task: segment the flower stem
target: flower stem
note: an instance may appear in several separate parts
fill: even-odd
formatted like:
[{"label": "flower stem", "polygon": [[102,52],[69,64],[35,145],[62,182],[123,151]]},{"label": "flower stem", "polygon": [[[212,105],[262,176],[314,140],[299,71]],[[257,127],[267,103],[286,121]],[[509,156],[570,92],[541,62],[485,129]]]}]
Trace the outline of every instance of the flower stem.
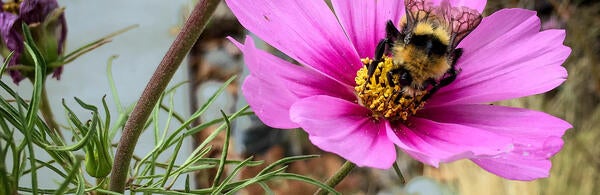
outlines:
[{"label": "flower stem", "polygon": [[401,170],[398,166],[396,162],[394,162],[393,167],[399,178],[401,184],[404,185],[406,184],[406,181],[403,175]]},{"label": "flower stem", "polygon": [[47,91],[45,83],[43,85],[42,83],[41,101],[39,109],[46,123],[46,124],[50,130],[55,132],[56,134],[62,138],[63,138],[62,132],[60,131],[59,126],[56,122],[54,118],[53,112],[52,112],[48,98]]},{"label": "flower stem", "polygon": [[179,33],[152,76],[125,125],[115,156],[115,160],[110,177],[110,181],[109,190],[116,192],[123,193],[126,185],[128,170],[136,144],[141,133],[144,125],[161,95],[186,55],[200,36],[208,21],[220,1],[218,0],[200,0],[197,4],[189,17],[186,21],[182,29]]},{"label": "flower stem", "polygon": [[[346,161],[338,171],[338,172],[329,178],[326,182],[327,185],[333,188],[338,184],[350,173],[352,169],[356,167],[357,166],[353,163],[349,161]],[[327,191],[321,188],[314,194],[322,195],[326,195],[327,193]]]}]

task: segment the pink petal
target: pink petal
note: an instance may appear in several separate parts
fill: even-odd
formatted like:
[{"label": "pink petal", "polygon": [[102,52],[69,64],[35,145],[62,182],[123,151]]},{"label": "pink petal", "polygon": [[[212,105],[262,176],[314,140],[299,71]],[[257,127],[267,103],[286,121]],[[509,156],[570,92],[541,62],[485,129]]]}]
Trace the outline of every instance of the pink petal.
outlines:
[{"label": "pink petal", "polygon": [[357,53],[335,17],[324,1],[305,1],[283,0],[272,1],[268,0],[226,0],[229,7],[236,16],[242,25],[268,43],[302,64],[309,66],[347,85],[355,85],[356,71],[363,66]]},{"label": "pink petal", "polygon": [[512,139],[514,149],[507,153],[497,155],[472,157],[472,160],[485,169],[500,176],[510,179],[523,180],[530,180],[548,176],[551,163],[549,158],[560,150],[563,144],[561,137],[567,129],[572,128],[570,124],[560,119],[542,112],[534,111],[525,109],[486,105],[452,105],[425,109],[419,112],[419,115],[438,122],[460,124],[484,130],[498,134],[500,136]]},{"label": "pink petal", "polygon": [[297,66],[256,48],[252,39],[248,36],[244,45],[230,38],[244,54],[244,59],[250,71],[250,75],[245,81],[242,87],[242,91],[248,102],[259,118],[266,124],[272,127],[281,128],[297,128],[297,124],[289,120],[289,107],[296,101],[302,98],[317,95],[329,95],[352,100],[356,99],[350,87],[342,85],[331,79],[313,70],[301,66]]},{"label": "pink petal", "polygon": [[573,128],[568,122],[542,112],[519,108],[487,105],[450,105],[441,107],[427,108],[419,111],[418,116],[442,123],[454,123],[477,128],[496,133],[497,134],[510,137],[516,141],[525,142],[535,141],[541,137],[561,137],[568,128]]},{"label": "pink petal", "polygon": [[409,126],[401,125],[389,128],[387,133],[391,140],[410,155],[424,163],[437,167],[439,162],[450,162],[458,159],[474,157],[480,155],[494,155],[506,152],[511,147],[511,139],[503,137],[491,132],[459,124],[437,122],[423,118],[413,117],[409,121]]},{"label": "pink petal", "polygon": [[244,59],[251,75],[255,76],[263,80],[268,80],[272,83],[282,86],[293,93],[297,97],[302,98],[317,95],[327,95],[341,98],[352,101],[356,99],[353,88],[354,87],[341,84],[320,73],[306,67],[296,65],[279,58],[259,49],[257,49],[252,38],[247,36],[244,45],[231,38],[229,38],[244,54]]},{"label": "pink petal", "polygon": [[516,98],[545,92],[554,88],[564,82],[567,76],[567,72],[561,65],[570,54],[570,48],[563,45],[565,34],[564,30],[548,30],[539,32],[540,22],[535,12],[522,9],[503,9],[488,17],[484,18],[480,25],[457,46],[464,49],[464,53],[459,59],[457,65],[461,72],[453,83],[443,88],[430,100],[429,105],[481,103]]},{"label": "pink petal", "polygon": [[[292,103],[300,99],[288,90],[282,89],[282,86],[274,83],[264,83],[266,82],[250,74],[244,81],[242,87],[242,91],[248,103],[258,118],[260,118],[262,122],[271,127],[285,129],[296,128],[300,126],[289,119],[289,109]],[[269,97],[271,98],[264,98]]]},{"label": "pink petal", "polygon": [[387,137],[385,130],[385,121],[374,121],[368,117],[371,111],[355,103],[340,99],[328,96],[313,96],[301,100],[292,105],[290,112],[291,114],[291,120],[298,124],[307,132],[312,143],[324,150],[337,154],[346,159],[360,166],[365,166],[385,169],[390,168],[396,157],[396,153],[394,145]]},{"label": "pink petal", "polygon": [[549,176],[552,164],[549,158],[558,152],[563,145],[562,139],[556,137],[552,137],[545,140],[543,148],[537,148],[533,149],[521,145],[515,146],[515,149],[511,152],[505,154],[488,157],[477,157],[470,159],[484,169],[501,177],[514,180],[523,180],[527,181],[547,177]]},{"label": "pink petal", "polygon": [[361,58],[368,57],[373,58],[377,44],[381,39],[385,38],[385,28],[388,20],[392,20],[395,24],[399,23],[401,18],[404,14],[404,2],[401,0],[380,0],[376,1],[372,0],[362,1],[332,0],[332,4],[337,16]]}]

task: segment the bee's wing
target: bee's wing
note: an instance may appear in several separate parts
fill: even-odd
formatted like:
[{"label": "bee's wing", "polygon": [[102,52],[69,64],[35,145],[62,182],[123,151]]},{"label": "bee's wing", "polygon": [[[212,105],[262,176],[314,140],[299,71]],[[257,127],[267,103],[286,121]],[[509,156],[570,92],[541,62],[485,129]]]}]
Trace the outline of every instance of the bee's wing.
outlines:
[{"label": "bee's wing", "polygon": [[447,0],[443,0],[438,10],[440,15],[444,17],[444,21],[447,22],[447,27],[451,34],[449,49],[450,48],[454,49],[460,42],[463,39],[473,30],[478,26],[482,19],[481,13],[476,10],[466,7],[452,7]]},{"label": "bee's wing", "polygon": [[434,8],[431,2],[427,2],[424,0],[405,0],[406,21],[406,25],[403,30],[404,34],[409,34],[416,25],[418,23],[422,21],[426,21],[430,19],[434,16]]},{"label": "bee's wing", "polygon": [[432,1],[422,0],[405,0],[406,14],[406,25],[404,29],[402,29],[402,33],[410,35],[410,33],[417,23],[425,21],[436,23],[441,26],[444,26],[450,35],[449,51],[455,49],[458,44],[463,39],[474,29],[478,26],[482,18],[481,14],[477,10],[466,7],[452,7],[448,1],[449,0],[442,0],[439,5],[433,5]]}]

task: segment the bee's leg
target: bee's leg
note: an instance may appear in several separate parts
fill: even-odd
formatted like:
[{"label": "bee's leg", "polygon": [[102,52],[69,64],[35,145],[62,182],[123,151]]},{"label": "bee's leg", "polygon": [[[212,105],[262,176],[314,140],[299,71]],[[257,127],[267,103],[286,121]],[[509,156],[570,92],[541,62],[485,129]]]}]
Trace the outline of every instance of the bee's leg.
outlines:
[{"label": "bee's leg", "polygon": [[369,64],[367,68],[368,70],[368,76],[369,78],[373,75],[378,64],[383,61],[383,57],[388,51],[389,53],[389,48],[392,48],[393,46],[394,41],[400,36],[400,33],[391,20],[388,20],[386,24],[386,37],[379,42],[377,46],[375,51],[375,55],[373,61]]},{"label": "bee's leg", "polygon": [[438,91],[440,87],[440,83],[436,82],[435,79],[429,79],[425,82],[428,84],[432,86],[434,86],[429,90],[427,94],[420,99],[420,102],[424,102],[430,98],[433,94]]},{"label": "bee's leg", "polygon": [[457,62],[457,60],[461,57],[463,53],[463,49],[461,48],[458,48],[454,49],[450,55],[451,55],[450,61],[451,63],[451,69],[449,70],[455,70],[455,66]]},{"label": "bee's leg", "polygon": [[421,101],[425,101],[428,99],[441,88],[450,84],[455,80],[458,74],[459,70],[457,70],[455,65],[458,59],[462,54],[462,52],[463,52],[461,48],[458,48],[454,50],[455,51],[451,54],[452,56],[450,60],[451,60],[451,68],[447,71],[446,75],[449,75],[442,79],[438,82],[428,80],[428,82],[432,83],[433,87],[432,88],[421,100]]},{"label": "bee's leg", "polygon": [[373,75],[378,64],[383,61],[383,56],[385,53],[388,47],[386,47],[390,44],[388,38],[384,38],[386,39],[382,39],[378,44],[375,51],[375,55],[373,61],[369,64],[367,68],[368,70],[368,78],[369,78]]},{"label": "bee's leg", "polygon": [[388,47],[387,47],[389,40],[388,38],[384,38],[386,39],[382,39],[378,44],[375,51],[374,61],[379,61],[380,63],[382,59],[384,54],[385,54]]},{"label": "bee's leg", "polygon": [[432,88],[421,100],[423,102],[427,100],[435,93],[441,88],[450,84],[456,79],[458,72],[454,67],[450,69],[449,69],[447,73],[448,76],[443,78],[443,79],[438,82],[428,80],[428,82],[433,83],[433,87]]},{"label": "bee's leg", "polygon": [[462,48],[458,48],[453,51],[451,61],[451,67],[446,73],[448,76],[442,79],[439,84],[439,87],[443,87],[448,85],[453,82],[456,78],[458,74],[459,70],[456,69],[456,65],[455,67],[457,61],[462,54],[463,52]]}]

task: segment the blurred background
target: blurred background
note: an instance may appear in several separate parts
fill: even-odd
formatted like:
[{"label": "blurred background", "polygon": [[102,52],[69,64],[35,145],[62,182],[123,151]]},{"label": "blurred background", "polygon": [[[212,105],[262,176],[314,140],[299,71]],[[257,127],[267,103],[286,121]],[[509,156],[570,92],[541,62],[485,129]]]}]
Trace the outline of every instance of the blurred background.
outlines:
[{"label": "blurred background", "polygon": [[[562,28],[568,30],[565,45],[572,47],[572,53],[564,65],[569,73],[569,78],[563,85],[545,94],[496,103],[502,105],[527,108],[546,112],[569,121],[574,126],[563,138],[565,142],[564,148],[552,159],[553,167],[549,178],[529,182],[509,181],[488,173],[469,161],[459,161],[436,168],[425,166],[403,154],[399,154],[399,164],[408,184],[403,185],[394,171],[357,168],[336,188],[345,194],[559,194],[600,194],[600,86],[600,2],[588,0],[496,0],[488,2],[484,16],[500,9],[519,7],[538,11],[544,29]],[[65,68],[62,81],[48,80],[50,102],[58,102],[63,98],[73,103],[72,97],[79,97],[92,104],[99,105],[103,95],[110,94],[105,72],[107,59],[113,55],[121,55],[114,63],[113,72],[122,103],[127,106],[136,101],[149,78],[163,56],[195,2],[191,0],[163,1],[158,0],[106,1],[89,1],[59,0],[59,4],[66,7],[66,16],[69,27],[68,48],[76,48],[94,39],[130,25],[139,24],[138,28],[119,36],[111,43],[84,56]],[[219,109],[231,113],[246,105],[239,88],[247,72],[244,67],[241,52],[227,40],[228,35],[240,40],[247,34],[225,5],[221,5],[175,77],[171,84],[188,81],[187,85],[179,89],[176,95],[175,107],[179,112],[188,114],[196,110],[226,80],[235,75],[239,75],[212,107],[209,114],[199,119],[196,124],[219,117]],[[246,117],[234,121],[233,140],[228,154],[230,159],[243,159],[253,155],[256,160],[266,160],[265,165],[287,156],[306,154],[321,154],[320,158],[297,162],[289,166],[288,171],[323,180],[336,172],[343,162],[338,156],[320,151],[308,142],[306,134],[299,130],[282,130],[269,128],[254,117]],[[293,181],[276,180],[269,184],[276,194],[311,194],[316,190],[315,186]],[[196,187],[211,186],[215,169],[195,174]],[[209,135],[211,131],[203,131],[187,143],[187,153]],[[136,153],[145,154],[144,148],[151,148],[150,136],[142,135]],[[218,157],[225,134],[214,142],[210,156]],[[242,177],[252,177],[264,167],[253,167],[242,171]],[[243,194],[265,194],[260,186],[253,186],[245,190]],[[59,122],[65,121],[62,108],[57,103],[53,108]],[[284,56],[266,44],[258,42],[258,46],[277,55]],[[15,87],[24,92],[31,91],[31,84],[25,82]],[[90,114],[81,109],[77,115]],[[48,186],[55,184],[50,178]]]}]

